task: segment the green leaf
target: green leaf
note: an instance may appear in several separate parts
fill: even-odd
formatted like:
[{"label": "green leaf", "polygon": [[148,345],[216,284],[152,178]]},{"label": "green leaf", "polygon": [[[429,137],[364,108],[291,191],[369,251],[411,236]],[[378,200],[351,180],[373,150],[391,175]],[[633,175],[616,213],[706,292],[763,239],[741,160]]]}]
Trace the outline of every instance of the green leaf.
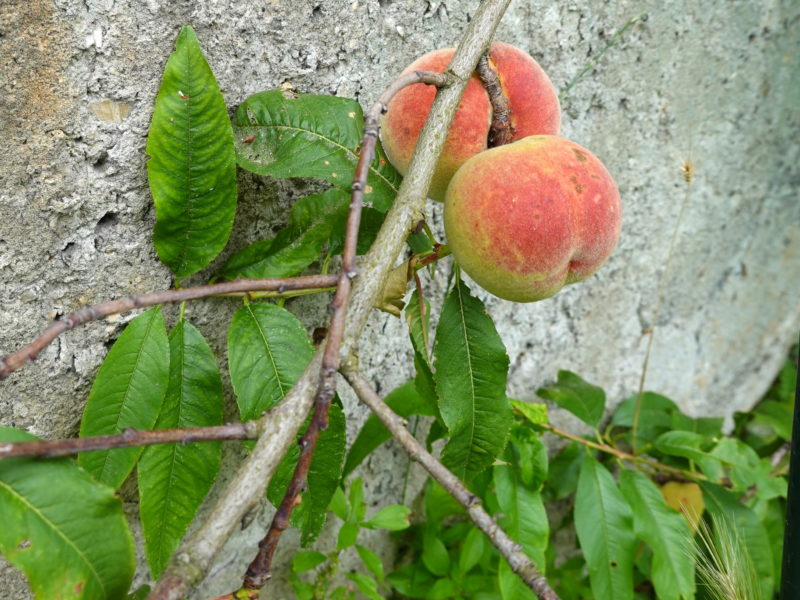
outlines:
[{"label": "green leaf", "polygon": [[518,414],[522,416],[525,421],[533,425],[543,425],[549,423],[547,409],[547,405],[543,403],[533,403],[510,399],[511,406]]},{"label": "green leaf", "polygon": [[369,571],[375,575],[379,582],[384,582],[384,572],[382,562],[379,556],[364,546],[356,545],[356,550],[362,560]]},{"label": "green leaf", "polygon": [[360,528],[358,523],[350,522],[345,522],[342,526],[339,531],[337,542],[337,551],[340,551],[352,546],[356,543],[357,538]]},{"label": "green leaf", "polygon": [[[200,505],[213,484],[220,467],[221,445],[218,441],[188,444],[173,444],[149,446],[144,451],[137,471],[140,500],[139,508],[144,534],[146,555],[153,577],[158,578],[187,529]],[[199,331],[185,320],[180,320],[169,335],[170,355],[169,384],[163,406],[155,427],[161,429],[216,426],[222,424],[222,386],[216,359],[211,349]]]},{"label": "green leaf", "polygon": [[545,566],[545,553],[549,537],[549,525],[540,492],[524,485],[518,475],[510,465],[496,465],[493,469],[493,479],[498,502],[503,515],[501,522],[504,530],[514,541],[520,544],[525,552],[542,571]]},{"label": "green leaf", "polygon": [[[301,529],[301,544],[305,547],[315,540],[325,523],[328,508],[340,483],[346,442],[345,433],[345,417],[340,405],[334,402],[329,408],[328,427],[320,432],[315,451],[309,468],[305,490],[301,496],[302,502],[292,512],[290,522]],[[277,508],[285,494],[295,469],[300,452],[299,446],[294,444],[286,454],[277,469],[270,482],[267,493],[268,498]],[[297,436],[302,436],[307,426]]]},{"label": "green leaf", "polygon": [[506,459],[514,468],[523,484],[533,490],[539,490],[548,476],[549,461],[548,456],[548,450],[537,433],[527,427],[515,426],[512,430],[511,440],[506,448],[505,455]]},{"label": "green leaf", "polygon": [[456,593],[456,587],[453,581],[449,578],[443,578],[435,581],[425,596],[426,600],[448,600],[454,597]]},{"label": "green leaf", "polygon": [[390,573],[387,578],[392,587],[396,589],[399,593],[412,598],[424,598],[427,592],[429,591],[433,581],[432,575],[424,566],[417,563],[410,563]]},{"label": "green leaf", "polygon": [[329,508],[334,514],[336,516],[342,520],[346,520],[348,511],[347,502],[343,491],[341,487],[337,487],[332,496]]},{"label": "green leaf", "polygon": [[236,394],[242,422],[253,419],[280,402],[303,371],[313,355],[313,347],[302,324],[292,313],[274,304],[266,302],[251,302],[238,310],[233,317],[228,334],[228,357],[232,384]]},{"label": "green leaf", "polygon": [[762,598],[773,598],[775,582],[775,574],[773,568],[773,553],[766,530],[756,514],[748,507],[740,503],[736,496],[718,485],[701,481],[700,486],[703,492],[706,508],[716,521],[728,522],[738,540],[739,548],[738,553],[748,553],[756,572],[758,581],[761,586]]},{"label": "green leaf", "polygon": [[364,518],[366,511],[366,504],[364,499],[363,482],[361,478],[357,477],[351,482],[349,492],[349,508],[347,520],[353,522],[360,523]]},{"label": "green leaf", "polygon": [[145,600],[150,593],[151,589],[149,585],[142,585],[133,592],[127,596],[127,600]]},{"label": "green leaf", "polygon": [[[237,160],[241,167],[258,174],[279,177],[312,177],[321,178],[335,185],[348,188],[352,182],[363,132],[363,119],[361,107],[354,100],[330,96],[299,94],[283,90],[272,90],[252,95],[241,104],[236,112],[234,128]],[[370,166],[365,193],[365,204],[384,212],[391,206],[402,179],[387,160],[383,151],[378,143],[375,158]]]},{"label": "green leaf", "polygon": [[424,299],[421,305],[418,290],[414,289],[408,303],[405,308],[404,313],[405,319],[409,329],[410,338],[414,349],[425,361],[428,366],[430,366],[429,350],[430,346],[430,304],[427,299]]},{"label": "green leaf", "polygon": [[[371,453],[382,444],[391,438],[391,434],[374,414],[371,414],[360,431],[349,451],[342,475],[347,476]],[[434,408],[418,394],[413,380],[400,386],[388,394],[385,399],[386,404],[398,415],[405,418],[414,415],[434,416]]]},{"label": "green leaf", "polygon": [[317,567],[326,561],[327,557],[322,553],[315,551],[302,551],[296,553],[292,560],[292,570],[296,573],[304,573]]},{"label": "green leaf", "polygon": [[336,227],[343,231],[350,200],[349,194],[342,189],[333,188],[323,193],[302,198],[295,203],[292,213],[292,219],[288,227],[280,231],[273,239],[258,241],[234,254],[218,272],[216,278],[231,280],[239,278],[281,278],[295,276],[319,258],[323,248],[330,240]]},{"label": "green leaf", "polygon": [[[120,434],[127,428],[146,430],[153,429],[164,400],[169,379],[169,343],[160,307],[154,307],[135,318],[126,328],[112,347],[99,370],[94,382],[85,408],[80,430],[80,437]],[[137,447],[83,453],[79,456],[78,463],[97,479],[115,488],[121,485],[133,468],[143,449]]]},{"label": "green leaf", "polygon": [[577,535],[588,566],[592,591],[596,600],[633,600],[633,565],[636,542],[631,509],[607,469],[591,456],[586,456],[582,462],[575,503],[574,516]]},{"label": "green leaf", "polygon": [[[32,592],[38,600],[115,600],[125,597],[133,577],[135,562],[133,540],[124,516],[120,499],[115,497],[113,489],[95,481],[71,459],[40,460],[33,457],[0,460],[0,512],[2,519],[0,530],[0,551],[10,562],[24,571],[30,583]],[[24,432],[8,427],[0,427],[0,442],[19,442],[39,439]]]},{"label": "green leaf", "polygon": [[565,448],[549,462],[547,484],[544,489],[549,498],[562,499],[573,493],[577,487],[581,466],[586,454],[582,446],[575,442],[571,442]]},{"label": "green leaf", "polygon": [[484,552],[486,545],[486,539],[484,534],[479,529],[472,527],[462,543],[459,554],[459,571],[462,575],[465,574],[478,564]]},{"label": "green leaf", "polygon": [[[502,600],[536,600],[535,595],[513,571],[505,560],[501,558],[498,565],[498,572],[497,574],[500,593]],[[569,596],[563,596],[565,599]]]},{"label": "green leaf", "polygon": [[427,485],[427,489],[425,493],[424,502],[426,520],[431,523],[437,523],[452,515],[465,516],[465,512],[461,504],[452,497],[439,483],[429,479]]},{"label": "green leaf", "polygon": [[349,579],[355,583],[360,592],[372,600],[385,600],[378,592],[378,585],[375,579],[363,573],[353,572],[346,575]]},{"label": "green leaf", "polygon": [[503,449],[513,420],[513,416],[505,391],[509,361],[505,348],[482,302],[471,295],[465,284],[459,280],[445,301],[437,329],[434,353],[436,360],[435,382],[437,394],[440,400],[440,413],[451,435],[443,451],[442,462],[459,478],[468,479],[489,466]]},{"label": "green leaf", "polygon": [[364,526],[373,529],[384,529],[392,531],[402,530],[408,528],[410,524],[411,509],[402,505],[390,505],[382,508],[372,517],[364,523]]},{"label": "green leaf", "polygon": [[[652,392],[643,392],[637,430],[637,445],[642,446],[650,444],[661,434],[672,429],[672,415],[681,411],[673,401],[666,397]],[[635,395],[626,399],[618,406],[613,415],[611,422],[612,426],[625,427],[632,427],[637,396]]]},{"label": "green leaf", "polygon": [[666,600],[694,599],[694,561],[692,553],[692,534],[685,518],[667,506],[660,491],[649,479],[640,473],[627,469],[623,469],[620,478],[620,488],[633,511],[634,529],[637,536],[648,544],[653,551],[652,570],[651,578],[658,598]]},{"label": "green leaf", "polygon": [[605,406],[605,393],[600,387],[590,384],[574,373],[562,369],[558,374],[558,379],[556,384],[550,387],[538,389],[537,394],[541,397],[555,403],[563,409],[567,410],[592,427],[596,427],[602,418]]},{"label": "green leaf", "polygon": [[702,448],[712,442],[707,437],[700,434],[687,431],[670,431],[660,435],[654,442],[655,448],[667,455],[683,457],[697,462],[703,472],[713,480],[718,480],[722,473],[722,468],[719,459]]},{"label": "green leaf", "polygon": [[672,422],[670,426],[671,430],[681,430],[696,433],[708,438],[714,438],[720,436],[724,419],[720,418],[692,418],[684,414],[678,410],[672,412]]},{"label": "green leaf", "polygon": [[426,528],[424,534],[422,558],[423,563],[428,570],[435,575],[440,576],[444,576],[450,571],[450,558],[447,549],[434,528]]},{"label": "green leaf", "polygon": [[236,209],[236,168],[232,128],[220,89],[202,53],[194,29],[185,25],[178,36],[175,52],[168,59],[156,101],[146,147],[148,177],[156,211],[154,242],[159,258],[179,277],[185,277],[203,268],[218,255],[228,241]]},{"label": "green leaf", "polygon": [[432,409],[437,422],[441,424],[442,420],[439,410],[439,404],[435,386],[435,382],[429,361],[422,357],[416,350],[414,353],[414,364],[416,372],[414,382],[416,390],[420,396]]}]

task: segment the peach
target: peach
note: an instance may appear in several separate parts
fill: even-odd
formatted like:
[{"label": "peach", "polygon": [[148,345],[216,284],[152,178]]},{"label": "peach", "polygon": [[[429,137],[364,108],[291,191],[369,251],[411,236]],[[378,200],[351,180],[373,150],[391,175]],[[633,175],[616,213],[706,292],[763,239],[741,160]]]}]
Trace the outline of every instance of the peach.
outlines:
[{"label": "peach", "polygon": [[578,144],[557,136],[537,135],[485,151],[468,160],[455,174],[448,187],[444,204],[444,224],[448,243],[458,263],[475,282],[497,297],[518,302],[532,302],[552,296],[565,285],[583,280],[595,273],[611,253],[618,239],[621,222],[621,211],[618,191],[608,171],[596,157]]},{"label": "peach", "polygon": [[[509,44],[496,42],[489,48],[489,64],[498,74],[502,90],[508,100],[514,141],[535,134],[558,134],[560,125],[560,107],[556,91],[546,74],[534,59],[521,50]],[[486,149],[492,115],[489,97],[477,75],[472,74],[456,113],[434,174],[429,192],[431,198],[442,201],[449,182],[456,170],[471,157]],[[381,139],[389,160],[401,174],[406,175],[420,132],[426,120],[436,92],[435,88],[422,84],[414,84],[403,89],[393,98],[383,119]],[[453,48],[437,50],[423,56],[410,65],[403,73],[419,70],[443,72],[454,54]]]}]

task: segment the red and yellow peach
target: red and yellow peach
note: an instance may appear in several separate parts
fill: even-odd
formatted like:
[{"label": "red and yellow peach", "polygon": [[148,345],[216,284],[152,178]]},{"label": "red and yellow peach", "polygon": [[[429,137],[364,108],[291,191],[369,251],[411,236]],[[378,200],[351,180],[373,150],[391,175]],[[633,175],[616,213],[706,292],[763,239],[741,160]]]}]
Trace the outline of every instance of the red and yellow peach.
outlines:
[{"label": "red and yellow peach", "polygon": [[596,157],[578,144],[557,136],[537,135],[479,153],[466,162],[454,175],[446,192],[444,207],[444,223],[448,243],[458,263],[475,282],[497,297],[518,302],[529,302],[551,297],[565,285],[583,280],[596,272],[609,256],[618,239],[621,222],[619,193],[608,171]]}]

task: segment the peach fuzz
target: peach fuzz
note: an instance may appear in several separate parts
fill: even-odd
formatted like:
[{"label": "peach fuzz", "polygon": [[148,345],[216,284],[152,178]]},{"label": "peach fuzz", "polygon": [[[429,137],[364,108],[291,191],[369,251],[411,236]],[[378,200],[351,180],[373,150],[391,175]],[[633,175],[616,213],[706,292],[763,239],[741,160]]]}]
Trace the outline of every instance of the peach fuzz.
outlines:
[{"label": "peach fuzz", "polygon": [[617,242],[621,224],[621,212],[619,194],[610,174],[596,157],[578,144],[557,136],[540,135],[488,150],[473,157],[458,170],[447,189],[444,207],[444,225],[448,243],[458,263],[475,282],[497,297],[518,302],[532,302],[553,296],[565,285],[583,280],[596,272],[609,256]]},{"label": "peach fuzz", "polygon": [[[496,42],[489,47],[489,64],[498,74],[503,92],[508,100],[514,134],[511,141],[535,134],[558,134],[560,125],[560,107],[556,91],[546,74],[532,57],[512,45]],[[489,97],[477,75],[473,74],[468,83],[456,113],[441,156],[435,170],[429,192],[431,198],[442,202],[449,181],[461,165],[474,155],[486,150],[492,114]],[[435,88],[422,84],[415,84],[402,89],[390,102],[382,123],[381,141],[390,161],[401,174],[406,175],[420,132],[426,120],[436,92]],[[443,72],[454,54],[454,48],[437,50],[421,57],[406,68],[403,73],[419,70]]]}]

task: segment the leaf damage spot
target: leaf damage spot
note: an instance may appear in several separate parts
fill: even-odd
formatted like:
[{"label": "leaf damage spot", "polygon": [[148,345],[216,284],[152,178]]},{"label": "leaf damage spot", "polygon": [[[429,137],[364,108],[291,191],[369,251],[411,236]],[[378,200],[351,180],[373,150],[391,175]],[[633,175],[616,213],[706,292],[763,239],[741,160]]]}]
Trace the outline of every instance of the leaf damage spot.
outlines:
[{"label": "leaf damage spot", "polygon": [[30,548],[32,544],[31,543],[30,539],[23,539],[17,546],[17,550],[25,550]]}]

